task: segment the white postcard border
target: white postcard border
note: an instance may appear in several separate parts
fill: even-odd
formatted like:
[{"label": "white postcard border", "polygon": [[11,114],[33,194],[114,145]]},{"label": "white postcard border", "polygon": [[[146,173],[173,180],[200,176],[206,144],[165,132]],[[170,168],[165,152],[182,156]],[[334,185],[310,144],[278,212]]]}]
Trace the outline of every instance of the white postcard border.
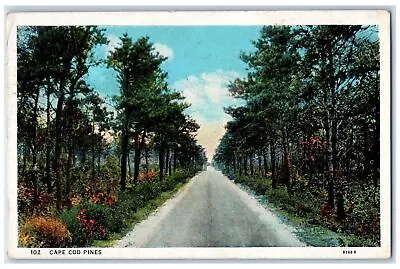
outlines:
[{"label": "white postcard border", "polygon": [[[135,12],[46,12],[14,13],[8,14],[6,35],[7,45],[7,135],[7,160],[8,220],[8,254],[10,258],[17,259],[187,259],[365,259],[381,259],[390,257],[391,253],[391,131],[390,106],[391,102],[390,37],[390,14],[383,10],[345,10],[335,11],[331,10],[323,11],[219,11]],[[26,25],[48,26],[64,25],[184,25],[302,25],[334,25],[349,24],[378,25],[379,29],[380,45],[381,90],[380,99],[380,114],[381,118],[380,133],[381,137],[380,158],[380,167],[381,247],[301,247],[297,248],[289,247],[225,248],[109,248],[70,248],[64,249],[67,254],[51,255],[51,249],[40,249],[18,248],[17,191],[17,135],[16,32],[17,26]],[[83,255],[84,250],[100,250],[100,255]],[[82,255],[68,254],[70,250],[81,250]],[[354,255],[342,254],[347,250],[356,251]],[[40,250],[40,255],[32,254],[32,250]]]}]

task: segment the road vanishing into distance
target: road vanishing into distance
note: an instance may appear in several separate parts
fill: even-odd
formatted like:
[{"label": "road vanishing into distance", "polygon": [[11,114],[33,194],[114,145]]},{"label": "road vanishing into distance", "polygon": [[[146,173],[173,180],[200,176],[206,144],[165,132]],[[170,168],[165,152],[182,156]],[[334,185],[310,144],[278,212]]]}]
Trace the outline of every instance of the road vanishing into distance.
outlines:
[{"label": "road vanishing into distance", "polygon": [[253,196],[242,189],[213,167],[208,167],[207,170],[197,175],[172,198],[146,220],[136,225],[132,231],[119,241],[115,247],[227,247],[291,247],[306,246],[301,242],[291,233],[289,228],[284,224],[266,208],[259,204]]}]

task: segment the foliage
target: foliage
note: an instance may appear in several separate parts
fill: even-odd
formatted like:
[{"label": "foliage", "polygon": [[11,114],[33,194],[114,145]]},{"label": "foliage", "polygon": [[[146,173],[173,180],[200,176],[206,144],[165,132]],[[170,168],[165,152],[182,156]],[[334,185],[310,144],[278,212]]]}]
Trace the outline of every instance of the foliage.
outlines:
[{"label": "foliage", "polygon": [[88,235],[84,226],[80,222],[78,218],[78,214],[81,212],[82,208],[79,206],[74,206],[72,207],[64,210],[60,215],[60,217],[67,226],[70,232],[71,232],[72,240],[72,246],[78,247],[82,247],[86,246],[91,242],[91,238]]},{"label": "foliage", "polygon": [[[321,223],[329,228],[367,237],[374,242],[379,242],[379,134],[380,117],[379,110],[379,48],[378,29],[374,26],[341,25],[337,26],[264,26],[257,40],[253,41],[254,51],[250,53],[242,53],[241,58],[248,68],[247,76],[232,82],[229,87],[231,94],[246,101],[244,105],[224,109],[233,119],[226,124],[226,131],[219,144],[213,159],[214,164],[237,181],[243,181],[259,194],[267,190],[268,197],[290,212],[300,216],[309,216],[311,221]],[[271,179],[271,189],[255,178]]]},{"label": "foliage", "polygon": [[154,181],[157,177],[157,175],[155,171],[153,170],[149,170],[148,172],[142,171],[144,172],[140,172],[138,178],[138,182],[139,184],[143,183],[147,181]]},{"label": "foliage", "polygon": [[107,205],[101,204],[95,204],[88,202],[90,203],[83,204],[79,206],[75,206],[65,210],[61,213],[60,217],[66,224],[72,235],[72,244],[75,246],[88,246],[93,240],[102,239],[107,239],[111,233],[119,233],[125,226],[124,217],[117,208],[112,208]]},{"label": "foliage", "polygon": [[266,179],[261,177],[261,178],[246,176],[240,176],[234,178],[235,182],[247,185],[248,186],[253,190],[257,193],[255,194],[261,195],[265,194],[269,187],[270,189],[271,185],[271,181],[267,180]]},{"label": "foliage", "polygon": [[[334,210],[328,203],[324,202],[327,195],[323,190],[314,194],[305,189],[303,183],[289,191],[283,186],[276,188],[272,188],[272,180],[269,178],[245,176],[238,176],[231,173],[226,175],[232,180],[236,182],[247,186],[258,194],[264,195],[268,203],[281,210],[288,213],[293,218],[304,218],[304,220],[311,228],[318,224],[337,232],[345,233],[341,245],[346,246],[375,246],[379,245],[379,237],[380,233],[379,224],[379,210],[376,209],[379,204],[379,196],[373,186],[369,189],[362,189],[361,186],[348,188],[353,192],[346,197],[352,197],[352,200],[346,200],[346,209],[347,221],[342,221],[334,219]],[[306,234],[306,239],[312,241],[312,238]],[[266,191],[261,193],[265,185]],[[298,188],[302,186],[303,189]]]},{"label": "foliage", "polygon": [[66,225],[60,220],[54,217],[35,216],[28,220],[24,225],[21,230],[19,239],[22,246],[27,247],[70,247],[72,240],[71,234]]},{"label": "foliage", "polygon": [[35,197],[35,189],[32,187],[27,187],[23,182],[18,185],[18,196],[17,198],[18,210],[21,214],[32,215],[36,214],[43,215],[48,214],[51,208],[52,198],[47,192],[37,193],[37,197]]}]

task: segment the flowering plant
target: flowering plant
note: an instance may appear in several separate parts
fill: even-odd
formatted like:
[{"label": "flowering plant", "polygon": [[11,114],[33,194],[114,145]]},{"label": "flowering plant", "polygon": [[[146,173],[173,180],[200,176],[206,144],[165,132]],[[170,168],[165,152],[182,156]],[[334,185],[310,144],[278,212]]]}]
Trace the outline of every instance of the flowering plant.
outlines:
[{"label": "flowering plant", "polygon": [[91,218],[87,214],[91,212],[88,212],[84,207],[77,216],[77,218],[80,223],[84,228],[86,232],[87,237],[90,238],[102,239],[106,237],[107,231],[104,226],[93,218]]}]

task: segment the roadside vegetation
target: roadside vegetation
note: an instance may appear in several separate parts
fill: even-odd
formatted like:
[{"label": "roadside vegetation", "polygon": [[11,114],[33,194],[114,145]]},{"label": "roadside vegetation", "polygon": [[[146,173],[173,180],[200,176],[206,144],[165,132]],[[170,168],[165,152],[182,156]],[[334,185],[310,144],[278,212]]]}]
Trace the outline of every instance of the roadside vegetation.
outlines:
[{"label": "roadside vegetation", "polygon": [[[133,40],[127,35],[120,36],[120,43],[104,57],[94,54],[94,48],[108,44],[103,30],[93,26],[63,26],[59,27],[18,27],[17,58],[17,71],[18,139],[17,143],[18,159],[18,195],[19,245],[23,247],[81,247],[96,244],[100,241],[116,238],[132,226],[140,215],[144,216],[154,209],[153,203],[159,205],[198,171],[202,169],[206,161],[205,152],[195,138],[199,125],[184,112],[189,106],[182,95],[169,87],[166,81],[167,75],[160,66],[167,59],[155,51],[147,36]],[[120,94],[110,97],[103,96],[86,81],[89,70],[99,65],[104,65],[115,71]]]},{"label": "roadside vegetation", "polygon": [[226,124],[226,132],[220,142],[213,160],[215,165],[233,180],[248,186],[258,194],[262,195],[277,208],[293,217],[302,219],[306,223],[319,225],[350,236],[347,241],[339,243],[355,246],[380,246],[380,132],[379,95],[380,91],[379,68],[379,48],[378,29],[373,26],[349,26],[267,26],[262,29],[259,39],[253,42],[255,52],[242,54],[241,58],[248,68],[247,77],[233,81],[229,87],[232,95],[245,101],[243,106],[226,108],[226,112],[234,118]]}]

